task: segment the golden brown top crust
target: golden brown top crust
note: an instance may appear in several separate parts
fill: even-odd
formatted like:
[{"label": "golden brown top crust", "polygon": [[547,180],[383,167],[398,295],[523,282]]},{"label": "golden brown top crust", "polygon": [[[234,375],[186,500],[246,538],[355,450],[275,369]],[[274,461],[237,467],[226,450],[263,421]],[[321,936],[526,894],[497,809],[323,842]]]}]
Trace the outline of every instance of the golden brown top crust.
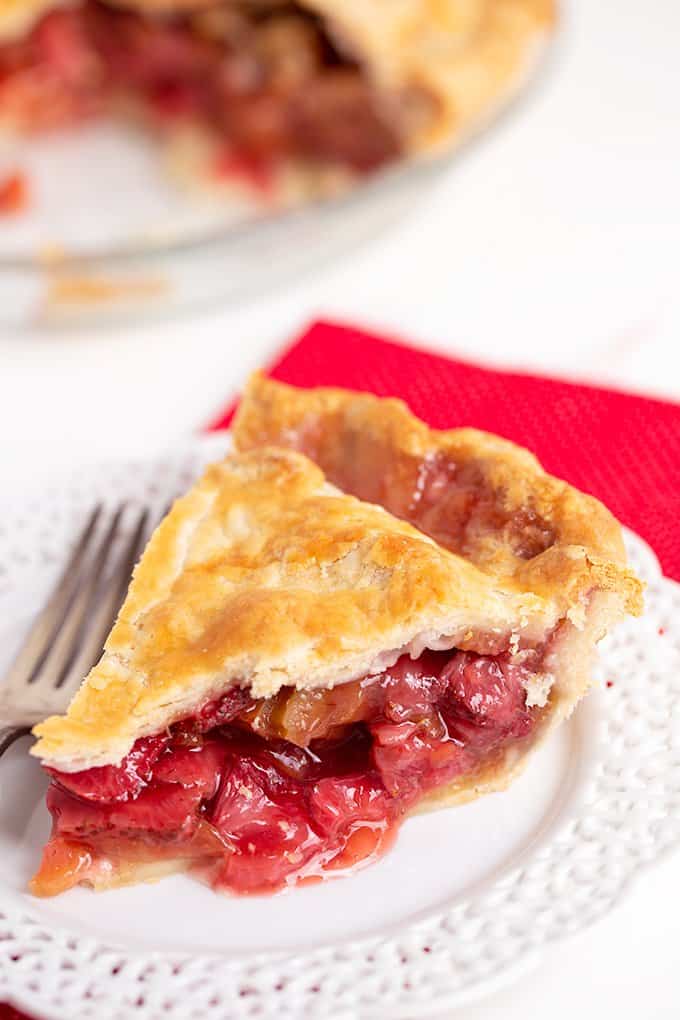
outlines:
[{"label": "golden brown top crust", "polygon": [[[231,457],[210,467],[190,492],[176,503],[149,542],[99,664],[91,671],[64,717],[53,717],[36,727],[35,755],[68,770],[119,761],[137,737],[159,731],[233,685],[249,685],[256,696],[270,696],[283,685],[326,687],[376,671],[395,660],[401,649],[419,653],[428,644],[473,648],[486,635],[536,644],[571,608],[559,591],[542,598],[513,584],[501,586],[469,562],[442,549],[410,525],[327,484],[320,469],[299,453],[266,447]],[[582,557],[583,583],[568,595],[580,604],[592,588],[591,565]]]},{"label": "golden brown top crust", "polygon": [[300,450],[317,462],[332,483],[358,497],[383,506],[505,584],[510,580],[546,598],[556,590],[579,586],[583,553],[597,569],[598,586],[625,591],[629,612],[641,611],[641,585],[627,569],[620,525],[600,502],[545,472],[533,454],[502,438],[470,428],[437,431],[416,418],[402,401],[331,388],[302,390],[255,375],[251,378],[233,425],[236,448],[244,450],[271,443]]},{"label": "golden brown top crust", "polygon": [[[556,21],[556,0],[400,0],[392,3],[381,0],[304,0],[303,6],[322,14],[339,46],[359,56],[381,92],[400,97],[403,134],[409,153],[434,152],[466,137],[514,93],[530,73]],[[419,96],[432,99],[431,107],[418,102]]]}]

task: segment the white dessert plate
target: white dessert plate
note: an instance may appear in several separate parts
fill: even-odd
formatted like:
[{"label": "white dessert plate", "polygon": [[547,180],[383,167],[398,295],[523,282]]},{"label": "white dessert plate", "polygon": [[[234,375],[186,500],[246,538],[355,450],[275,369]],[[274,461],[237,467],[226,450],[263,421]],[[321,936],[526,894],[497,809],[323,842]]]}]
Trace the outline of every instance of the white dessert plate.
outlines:
[{"label": "white dessert plate", "polygon": [[[28,740],[17,743],[0,764],[0,997],[48,1020],[189,1020],[343,1018],[424,1017],[490,992],[535,964],[546,944],[568,936],[611,909],[640,868],[680,841],[680,727],[669,711],[680,695],[680,587],[663,578],[652,552],[637,536],[627,536],[632,563],[648,584],[646,616],[623,625],[604,645],[598,685],[567,725],[532,759],[526,772],[510,789],[467,806],[415,818],[406,822],[392,851],[376,865],[349,877],[271,897],[224,898],[182,875],[152,885],[96,894],[79,888],[53,900],[35,900],[25,890],[50,826],[43,799],[46,784],[38,764],[27,756]],[[45,596],[83,516],[95,501],[146,503],[162,507],[229,445],[225,434],[195,439],[153,461],[100,466],[0,499],[0,673]]]}]

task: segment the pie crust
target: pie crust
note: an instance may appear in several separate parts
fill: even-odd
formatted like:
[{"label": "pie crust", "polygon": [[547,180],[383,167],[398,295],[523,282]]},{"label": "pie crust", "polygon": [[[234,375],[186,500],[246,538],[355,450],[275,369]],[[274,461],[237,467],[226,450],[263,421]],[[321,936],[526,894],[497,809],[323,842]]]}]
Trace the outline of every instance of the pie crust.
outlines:
[{"label": "pie crust", "polygon": [[560,591],[562,596],[581,585],[584,571],[597,574],[598,582],[625,595],[631,612],[639,608],[639,585],[625,568],[626,558],[620,524],[601,502],[544,471],[534,454],[501,437],[467,427],[443,431],[432,429],[410,412],[404,401],[336,388],[299,389],[255,373],[248,382],[232,428],[236,449],[249,450],[268,443],[299,450],[317,462],[332,483],[360,498],[383,506],[396,516],[411,522],[441,545],[462,556],[497,580],[513,581],[522,588],[548,598]]},{"label": "pie crust", "polygon": [[386,95],[424,94],[432,100],[431,117],[414,117],[404,127],[408,152],[417,153],[438,151],[460,141],[508,99],[530,74],[556,20],[555,0],[404,0],[391,4],[373,0],[306,0],[308,6],[318,11],[327,21],[332,31],[360,56],[375,82]]}]

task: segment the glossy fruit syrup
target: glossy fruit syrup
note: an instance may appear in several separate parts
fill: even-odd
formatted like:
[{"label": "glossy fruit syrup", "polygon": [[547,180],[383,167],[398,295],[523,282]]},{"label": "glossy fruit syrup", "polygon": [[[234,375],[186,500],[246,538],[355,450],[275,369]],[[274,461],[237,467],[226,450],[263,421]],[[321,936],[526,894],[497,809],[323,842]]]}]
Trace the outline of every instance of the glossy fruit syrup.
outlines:
[{"label": "glossy fruit syrup", "polygon": [[508,744],[526,739],[535,723],[537,708],[526,708],[527,669],[509,663],[503,656],[484,656],[457,651],[424,653],[416,662],[405,656],[384,673],[323,691],[283,690],[273,698],[255,702],[245,689],[234,689],[161,735],[141,738],[118,766],[105,766],[69,774],[53,770],[46,801],[53,818],[53,831],[32,889],[48,896],[108,870],[123,875],[133,864],[186,858],[193,868],[220,890],[243,894],[269,892],[368,862],[385,849],[402,818],[427,794],[489,764]]}]

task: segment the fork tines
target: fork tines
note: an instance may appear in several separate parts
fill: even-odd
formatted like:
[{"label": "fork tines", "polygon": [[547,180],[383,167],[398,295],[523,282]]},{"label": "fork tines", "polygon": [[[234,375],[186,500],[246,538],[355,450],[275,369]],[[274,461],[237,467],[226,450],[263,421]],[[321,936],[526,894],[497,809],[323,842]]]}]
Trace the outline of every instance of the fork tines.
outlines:
[{"label": "fork tines", "polygon": [[132,510],[124,503],[109,512],[99,503],[90,514],[75,544],[73,551],[46,604],[31,628],[1,687],[2,701],[17,722],[29,722],[49,711],[61,711],[89,669],[100,656],[104,642],[123,600],[132,571],[147,536],[150,514],[148,508]]}]

